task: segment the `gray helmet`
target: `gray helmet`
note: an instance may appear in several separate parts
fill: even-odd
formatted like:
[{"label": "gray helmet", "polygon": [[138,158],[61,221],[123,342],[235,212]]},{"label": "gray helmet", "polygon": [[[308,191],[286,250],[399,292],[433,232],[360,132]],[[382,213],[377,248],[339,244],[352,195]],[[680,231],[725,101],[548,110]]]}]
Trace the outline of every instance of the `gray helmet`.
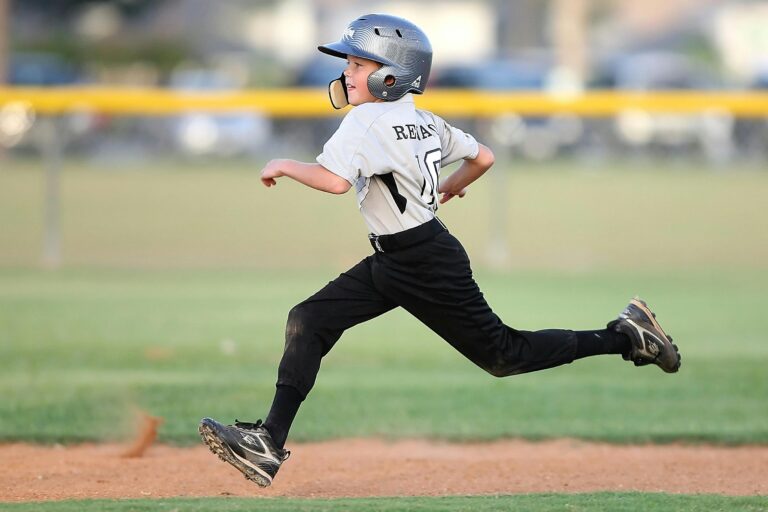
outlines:
[{"label": "gray helmet", "polygon": [[[371,14],[362,16],[350,23],[339,41],[317,47],[321,52],[345,59],[350,55],[380,62],[383,66],[368,77],[368,88],[374,97],[388,101],[393,101],[399,99],[409,92],[420,94],[424,92],[428,80],[431,67],[432,53],[430,42],[422,30],[412,23],[400,17],[380,14]],[[340,108],[347,104],[337,105],[340,92],[346,93],[342,74],[342,79],[334,80],[328,87],[334,107]]]}]

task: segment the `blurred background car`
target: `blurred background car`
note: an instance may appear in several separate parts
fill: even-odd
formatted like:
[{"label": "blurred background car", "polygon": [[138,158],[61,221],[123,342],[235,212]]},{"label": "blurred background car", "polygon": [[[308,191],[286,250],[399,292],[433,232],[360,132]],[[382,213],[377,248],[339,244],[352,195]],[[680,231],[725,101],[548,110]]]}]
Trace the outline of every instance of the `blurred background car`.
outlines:
[{"label": "blurred background car", "polygon": [[[733,151],[733,118],[729,113],[714,109],[695,114],[655,113],[633,108],[629,108],[618,113],[613,120],[611,139],[619,146],[617,150],[637,149],[669,156],[674,154],[700,152],[710,159],[718,161],[727,159]],[[723,84],[688,56],[678,52],[652,51],[643,51],[634,53],[619,54],[599,66],[591,87],[643,93],[658,91],[701,91],[721,89]]]},{"label": "blurred background car", "polygon": [[63,57],[52,53],[17,52],[12,54],[10,58],[8,74],[8,80],[11,85],[38,86],[70,85],[81,81],[80,73],[74,65]]},{"label": "blurred background car", "polygon": [[[452,65],[436,70],[431,79],[430,87],[451,89],[456,88],[502,92],[507,91],[558,92],[558,71],[550,57],[532,56],[489,60],[463,65]],[[489,120],[461,120],[476,125],[474,129],[489,136],[495,143],[531,160],[544,160],[572,150],[578,145],[584,130],[580,118],[566,114],[556,114],[549,116],[523,116],[513,113],[506,113]]]},{"label": "blurred background car", "polygon": [[[224,114],[214,114],[202,112],[191,112],[176,117],[172,122],[172,137],[176,148],[183,154],[194,156],[212,155],[226,157],[251,154],[263,147],[271,137],[271,121],[265,116],[253,111],[246,111]],[[171,75],[169,87],[182,91],[232,91],[241,87],[232,76],[221,70],[196,68],[180,68]]]},{"label": "blurred background car", "polygon": [[[302,119],[283,119],[275,120],[274,129],[277,140],[284,141],[283,147],[287,145],[293,148],[302,148],[309,153],[318,154],[323,145],[339,126],[339,119],[335,117],[326,117],[314,118],[310,117]],[[326,55],[313,56],[298,64],[290,75],[287,87],[315,89],[325,98],[329,97],[327,89],[330,82],[340,76],[344,70],[346,65],[344,60]],[[329,111],[334,110],[328,102]],[[347,112],[343,109],[339,114]]]},{"label": "blurred background car", "polygon": [[[8,83],[12,86],[31,87],[68,86],[85,82],[82,70],[62,56],[55,53],[45,52],[15,52],[10,55],[7,74]],[[46,136],[39,131],[40,125],[37,114],[29,104],[22,102],[12,102],[0,106],[0,147],[11,148],[21,152],[39,152]],[[95,135],[105,124],[106,116],[82,109],[64,115],[57,121],[64,144],[73,145],[89,143],[86,139]]]}]

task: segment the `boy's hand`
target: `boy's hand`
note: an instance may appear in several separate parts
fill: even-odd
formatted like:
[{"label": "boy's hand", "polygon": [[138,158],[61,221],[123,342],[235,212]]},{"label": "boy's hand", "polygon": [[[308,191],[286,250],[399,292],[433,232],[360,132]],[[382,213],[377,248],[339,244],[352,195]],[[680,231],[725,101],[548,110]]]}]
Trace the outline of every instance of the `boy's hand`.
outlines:
[{"label": "boy's hand", "polygon": [[446,192],[444,193],[443,194],[439,201],[440,204],[443,204],[447,202],[454,197],[456,197],[463,198],[466,194],[467,190],[468,189],[464,188],[459,191],[459,192],[455,194]]},{"label": "boy's hand", "polygon": [[457,196],[461,199],[466,194],[468,186],[484,174],[494,164],[494,156],[490,149],[480,143],[477,156],[473,159],[465,158],[463,162],[458,169],[451,174],[439,184],[438,192],[443,194],[439,202],[442,204]]},{"label": "boy's hand", "polygon": [[351,188],[351,183],[345,179],[333,173],[318,163],[307,163],[289,159],[275,159],[267,163],[260,173],[260,178],[265,187],[271,187],[277,184],[276,178],[288,177],[312,188],[335,194],[343,194]]},{"label": "boy's hand", "polygon": [[270,160],[261,171],[261,181],[266,187],[270,187],[276,185],[277,183],[275,179],[285,175],[281,169],[282,165],[282,160]]}]

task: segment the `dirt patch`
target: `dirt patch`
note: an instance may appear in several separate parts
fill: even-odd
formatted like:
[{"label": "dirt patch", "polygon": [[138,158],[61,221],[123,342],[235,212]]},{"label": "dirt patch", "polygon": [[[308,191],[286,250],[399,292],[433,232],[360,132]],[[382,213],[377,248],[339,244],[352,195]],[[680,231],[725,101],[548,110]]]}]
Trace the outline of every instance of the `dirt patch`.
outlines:
[{"label": "dirt patch", "polygon": [[515,440],[478,444],[451,444],[418,440],[392,441],[358,439],[306,444],[292,444],[293,456],[286,462],[272,487],[264,490],[243,479],[237,471],[219,460],[203,446],[188,448],[153,446],[140,458],[122,458],[126,446],[115,445],[41,446],[18,444],[0,445],[0,501],[59,500],[63,499],[228,496],[352,497],[387,496],[509,494],[539,492],[640,491],[679,493],[713,493],[731,495],[768,495],[768,446],[721,447],[668,445],[660,446],[620,446],[561,440],[534,443]]}]

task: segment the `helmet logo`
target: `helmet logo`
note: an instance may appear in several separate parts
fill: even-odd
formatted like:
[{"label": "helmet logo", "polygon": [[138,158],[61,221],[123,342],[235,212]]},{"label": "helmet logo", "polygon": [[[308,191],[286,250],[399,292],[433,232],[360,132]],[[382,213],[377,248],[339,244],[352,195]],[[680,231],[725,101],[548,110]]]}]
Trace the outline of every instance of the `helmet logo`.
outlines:
[{"label": "helmet logo", "polygon": [[355,32],[355,31],[353,28],[349,27],[347,27],[343,34],[343,38],[347,38],[349,39],[353,37]]},{"label": "helmet logo", "polygon": [[416,87],[416,88],[420,87],[422,77],[420,74],[411,84],[412,87]]}]

